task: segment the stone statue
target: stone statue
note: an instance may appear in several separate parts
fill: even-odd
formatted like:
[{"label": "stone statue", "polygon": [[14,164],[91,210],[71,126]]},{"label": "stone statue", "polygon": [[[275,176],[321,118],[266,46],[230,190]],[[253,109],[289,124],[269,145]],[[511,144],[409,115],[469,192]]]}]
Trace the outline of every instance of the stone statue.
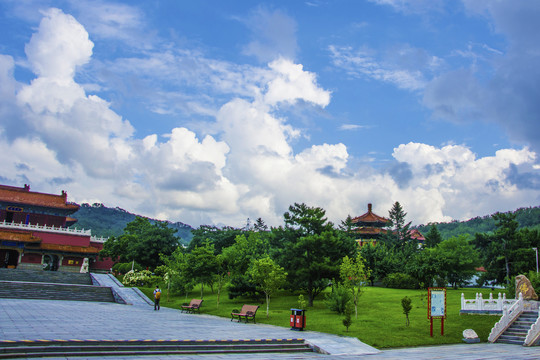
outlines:
[{"label": "stone statue", "polygon": [[531,284],[530,280],[525,276],[523,275],[518,275],[515,280],[516,284],[515,292],[516,298],[517,300],[519,297],[520,292],[522,295],[524,300],[538,300],[538,296],[535,291]]},{"label": "stone statue", "polygon": [[81,266],[80,273],[88,273],[89,271],[89,260],[88,258],[84,258]]}]

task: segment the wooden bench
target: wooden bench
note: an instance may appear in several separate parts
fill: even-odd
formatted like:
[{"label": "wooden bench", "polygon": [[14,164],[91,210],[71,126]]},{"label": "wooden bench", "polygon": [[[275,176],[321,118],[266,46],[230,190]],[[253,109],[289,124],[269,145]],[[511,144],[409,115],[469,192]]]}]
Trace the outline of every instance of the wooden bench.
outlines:
[{"label": "wooden bench", "polygon": [[234,310],[231,314],[231,321],[235,319],[236,319],[240,322],[244,317],[246,324],[251,318],[255,324],[255,317],[257,310],[260,306],[252,305],[243,305],[242,309],[238,312],[238,310]]},{"label": "wooden bench", "polygon": [[200,313],[200,307],[203,301],[202,299],[192,299],[189,304],[190,305],[182,305],[182,312],[186,311],[186,312],[190,313],[194,313],[196,311],[195,310]]}]

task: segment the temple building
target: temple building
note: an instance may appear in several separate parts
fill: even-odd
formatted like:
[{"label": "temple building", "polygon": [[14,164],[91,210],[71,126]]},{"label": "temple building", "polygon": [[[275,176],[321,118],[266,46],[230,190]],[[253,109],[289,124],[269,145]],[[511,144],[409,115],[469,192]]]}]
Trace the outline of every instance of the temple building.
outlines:
[{"label": "temple building", "polygon": [[90,230],[70,228],[77,220],[69,216],[79,210],[79,205],[67,201],[67,195],[63,190],[61,195],[48,194],[30,191],[30,187],[26,184],[23,188],[0,185],[0,267],[71,272],[106,271],[112,267],[113,262],[109,259],[99,260],[98,255],[106,239],[93,237]]},{"label": "temple building", "polygon": [[[368,211],[363,215],[353,218],[352,221],[353,225],[357,227],[352,230],[357,234],[357,243],[362,246],[368,243],[375,244],[384,234],[392,230],[384,229],[391,225],[391,221],[372,212],[372,203],[368,203]],[[421,233],[415,229],[409,230],[409,235],[411,239],[418,241],[420,247],[425,241],[425,239]]]},{"label": "temple building", "polygon": [[379,238],[383,235],[389,231],[383,228],[390,226],[391,222],[389,219],[379,216],[372,212],[372,205],[370,202],[368,205],[368,211],[364,214],[360,216],[353,218],[352,222],[356,227],[353,231],[358,235],[356,240],[360,246],[362,246],[367,243],[376,243]]}]

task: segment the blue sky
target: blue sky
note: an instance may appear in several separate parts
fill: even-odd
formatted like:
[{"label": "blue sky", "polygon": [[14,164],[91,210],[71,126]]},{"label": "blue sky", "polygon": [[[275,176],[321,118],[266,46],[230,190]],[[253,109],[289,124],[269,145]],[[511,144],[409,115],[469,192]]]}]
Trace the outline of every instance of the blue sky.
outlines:
[{"label": "blue sky", "polygon": [[441,0],[231,1],[98,1],[0,0],[0,154],[0,183],[18,186],[29,183],[34,191],[58,193],[66,189],[71,201],[117,206],[138,214],[192,224],[223,224],[242,227],[248,219],[261,218],[271,225],[282,225],[282,215],[295,201],[324,208],[330,220],[338,223],[348,215],[360,216],[371,202],[376,213],[385,216],[393,203],[399,200],[413,224],[463,219],[540,204],[540,87],[539,53],[540,3],[528,1]]}]

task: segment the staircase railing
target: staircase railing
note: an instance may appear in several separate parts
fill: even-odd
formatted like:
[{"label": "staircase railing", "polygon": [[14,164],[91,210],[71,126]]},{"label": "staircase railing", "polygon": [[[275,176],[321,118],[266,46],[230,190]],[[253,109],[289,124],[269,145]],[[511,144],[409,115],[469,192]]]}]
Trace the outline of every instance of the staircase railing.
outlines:
[{"label": "staircase railing", "polygon": [[524,303],[522,294],[520,292],[518,301],[516,301],[507,311],[507,307],[503,307],[503,315],[500,320],[496,323],[492,329],[488,338],[488,342],[495,342],[514,321],[523,313],[524,309]]},{"label": "staircase railing", "polygon": [[539,311],[539,315],[536,321],[531,327],[528,333],[524,342],[524,346],[533,346],[540,338],[540,313]]}]

